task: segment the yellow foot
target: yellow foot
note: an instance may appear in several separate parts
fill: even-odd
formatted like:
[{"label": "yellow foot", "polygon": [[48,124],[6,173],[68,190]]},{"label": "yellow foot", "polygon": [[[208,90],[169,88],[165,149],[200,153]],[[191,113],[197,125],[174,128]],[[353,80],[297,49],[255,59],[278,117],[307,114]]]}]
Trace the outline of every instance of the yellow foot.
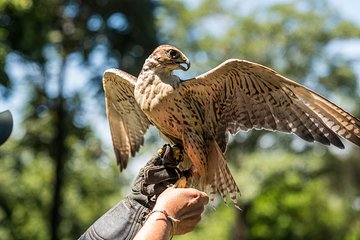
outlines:
[{"label": "yellow foot", "polygon": [[159,150],[158,148],[158,154],[161,155],[164,153],[164,148],[160,148]]},{"label": "yellow foot", "polygon": [[182,147],[183,146],[175,145],[172,148],[173,152],[173,156],[178,162],[182,162],[183,160],[183,151],[184,151]]},{"label": "yellow foot", "polygon": [[181,178],[177,180],[177,181],[174,185],[175,188],[185,188],[187,184],[187,180],[185,176],[182,176]]}]

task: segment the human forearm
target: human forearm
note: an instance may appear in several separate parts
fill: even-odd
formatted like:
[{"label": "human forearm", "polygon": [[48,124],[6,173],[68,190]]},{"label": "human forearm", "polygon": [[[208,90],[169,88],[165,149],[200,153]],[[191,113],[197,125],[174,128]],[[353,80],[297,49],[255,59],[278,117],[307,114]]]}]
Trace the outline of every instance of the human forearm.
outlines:
[{"label": "human forearm", "polygon": [[171,235],[172,227],[171,223],[162,212],[153,212],[148,218],[144,225],[141,229],[137,234],[134,240],[141,240],[145,239],[152,240],[167,240],[169,239]]}]

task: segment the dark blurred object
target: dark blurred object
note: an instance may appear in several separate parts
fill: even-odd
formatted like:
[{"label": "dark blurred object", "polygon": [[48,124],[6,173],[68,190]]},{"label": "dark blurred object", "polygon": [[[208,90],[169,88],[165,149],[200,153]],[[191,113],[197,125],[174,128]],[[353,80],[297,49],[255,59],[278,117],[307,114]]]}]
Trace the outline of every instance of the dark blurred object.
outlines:
[{"label": "dark blurred object", "polygon": [[0,112],[0,145],[2,145],[9,137],[12,131],[13,127],[13,120],[11,112],[8,110],[7,110],[3,112]]},{"label": "dark blurred object", "polygon": [[171,147],[169,144],[165,144],[148,162],[140,171],[136,179],[131,192],[126,198],[118,203],[111,209],[98,219],[78,240],[107,240],[114,239],[129,240],[133,239],[142,226],[148,213],[152,210],[155,204],[157,197],[167,188],[174,185],[186,172],[182,172],[176,167],[182,159],[181,148],[175,146]]}]

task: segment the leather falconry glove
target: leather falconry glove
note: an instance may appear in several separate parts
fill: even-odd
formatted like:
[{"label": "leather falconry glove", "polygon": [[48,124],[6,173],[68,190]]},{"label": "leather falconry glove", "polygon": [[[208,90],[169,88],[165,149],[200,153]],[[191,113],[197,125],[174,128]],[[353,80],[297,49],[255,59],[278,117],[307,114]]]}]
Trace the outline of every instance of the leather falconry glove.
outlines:
[{"label": "leather falconry glove", "polygon": [[133,239],[142,226],[146,218],[147,214],[151,211],[155,204],[157,197],[167,188],[174,185],[182,176],[188,177],[188,173],[180,171],[177,167],[182,160],[182,148],[175,146],[172,147],[167,143],[154,155],[140,171],[132,188],[132,192],[102,216],[92,225],[87,230],[78,240],[113,240],[117,239],[122,240],[129,240]]}]

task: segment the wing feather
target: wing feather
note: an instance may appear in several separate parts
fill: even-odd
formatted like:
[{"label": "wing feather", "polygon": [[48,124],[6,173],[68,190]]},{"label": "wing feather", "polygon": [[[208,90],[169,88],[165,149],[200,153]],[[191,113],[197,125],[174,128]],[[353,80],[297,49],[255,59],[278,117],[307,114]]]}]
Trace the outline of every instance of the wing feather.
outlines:
[{"label": "wing feather", "polygon": [[214,102],[211,109],[204,118],[210,121],[209,126],[216,126],[215,137],[221,149],[225,152],[227,140],[227,132],[234,134],[240,130],[263,129],[293,133],[310,142],[316,141],[326,145],[332,144],[340,148],[344,147],[338,135],[360,147],[360,120],[315,92],[293,81],[282,76],[270,68],[244,60],[230,59],[212,70],[197,77],[183,82],[179,91],[191,92],[193,98],[201,103]]},{"label": "wing feather", "polygon": [[104,72],[103,79],[103,87],[105,92],[106,110],[110,128],[114,149],[118,165],[120,166],[120,170],[125,169],[128,161],[130,157],[135,155],[144,141],[144,136],[150,124],[147,118],[136,102],[134,96],[134,90],[136,79],[136,77],[117,69],[109,69]]}]

